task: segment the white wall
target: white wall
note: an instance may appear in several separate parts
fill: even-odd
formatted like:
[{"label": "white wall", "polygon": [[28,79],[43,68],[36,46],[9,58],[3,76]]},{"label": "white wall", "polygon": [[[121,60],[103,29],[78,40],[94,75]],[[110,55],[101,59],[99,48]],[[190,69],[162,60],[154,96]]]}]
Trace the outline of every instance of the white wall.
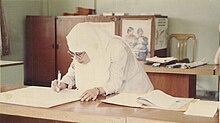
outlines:
[{"label": "white wall", "polygon": [[1,66],[0,69],[0,85],[3,84],[7,83],[11,84],[24,85],[24,65],[22,64],[18,65],[14,65],[6,66]]},{"label": "white wall", "polygon": [[74,13],[76,10],[76,8],[78,5],[79,4],[77,0],[62,0],[62,3],[61,0],[47,0],[49,4],[48,7],[49,5],[49,12],[50,10],[49,15],[52,16],[59,16],[63,15],[63,12],[70,12]]}]

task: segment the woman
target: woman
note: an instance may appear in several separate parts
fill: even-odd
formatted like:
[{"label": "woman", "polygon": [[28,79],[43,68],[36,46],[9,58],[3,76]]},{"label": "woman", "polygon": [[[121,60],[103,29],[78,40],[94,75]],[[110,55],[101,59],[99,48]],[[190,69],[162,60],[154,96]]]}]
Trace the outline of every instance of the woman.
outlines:
[{"label": "woman", "polygon": [[[81,101],[87,101],[96,99],[98,95],[106,95],[114,93],[127,92],[132,92],[139,93],[148,92],[154,89],[148,77],[144,71],[141,65],[139,65],[136,59],[132,53],[128,45],[123,41],[121,37],[116,36],[111,33],[103,28],[102,24],[96,24],[89,22],[84,23],[80,23],[75,26],[67,36],[67,42],[69,47],[69,51],[73,58],[73,61],[70,66],[66,74],[60,82],[59,86],[60,90],[67,88],[75,88],[81,90],[85,90],[81,97]],[[53,80],[51,85],[54,90],[58,87],[57,80]]]}]

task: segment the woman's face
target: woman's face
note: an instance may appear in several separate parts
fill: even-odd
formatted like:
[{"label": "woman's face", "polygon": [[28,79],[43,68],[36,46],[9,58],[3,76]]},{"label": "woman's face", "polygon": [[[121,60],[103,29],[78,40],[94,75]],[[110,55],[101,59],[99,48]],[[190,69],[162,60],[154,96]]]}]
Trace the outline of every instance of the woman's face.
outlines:
[{"label": "woman's face", "polygon": [[90,60],[90,59],[86,52],[84,52],[84,53],[80,55],[76,55],[75,57],[75,61],[76,59],[79,63],[83,64],[87,64]]},{"label": "woman's face", "polygon": [[90,60],[90,59],[86,52],[74,52],[68,51],[68,52],[72,57],[73,58],[79,62],[81,64],[87,64]]}]

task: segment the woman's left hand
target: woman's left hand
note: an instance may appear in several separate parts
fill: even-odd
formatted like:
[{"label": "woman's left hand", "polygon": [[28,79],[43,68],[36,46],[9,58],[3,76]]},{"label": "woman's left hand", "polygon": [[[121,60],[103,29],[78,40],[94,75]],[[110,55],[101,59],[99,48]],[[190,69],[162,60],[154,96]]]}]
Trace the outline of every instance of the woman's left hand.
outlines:
[{"label": "woman's left hand", "polygon": [[94,101],[97,97],[99,94],[99,90],[95,88],[94,89],[90,89],[85,91],[81,96],[81,101],[88,101],[93,100]]}]

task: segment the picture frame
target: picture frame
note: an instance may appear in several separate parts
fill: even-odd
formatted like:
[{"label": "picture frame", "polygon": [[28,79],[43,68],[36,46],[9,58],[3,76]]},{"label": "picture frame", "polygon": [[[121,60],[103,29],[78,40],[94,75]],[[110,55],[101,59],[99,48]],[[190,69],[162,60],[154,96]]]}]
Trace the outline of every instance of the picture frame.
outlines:
[{"label": "picture frame", "polygon": [[151,17],[123,17],[125,18],[121,18],[120,25],[120,35],[130,47],[132,51],[132,52],[138,60],[145,61],[145,59],[150,57],[154,56],[154,44],[153,40],[154,36],[152,36],[152,33],[154,29],[152,28],[153,18]]}]

